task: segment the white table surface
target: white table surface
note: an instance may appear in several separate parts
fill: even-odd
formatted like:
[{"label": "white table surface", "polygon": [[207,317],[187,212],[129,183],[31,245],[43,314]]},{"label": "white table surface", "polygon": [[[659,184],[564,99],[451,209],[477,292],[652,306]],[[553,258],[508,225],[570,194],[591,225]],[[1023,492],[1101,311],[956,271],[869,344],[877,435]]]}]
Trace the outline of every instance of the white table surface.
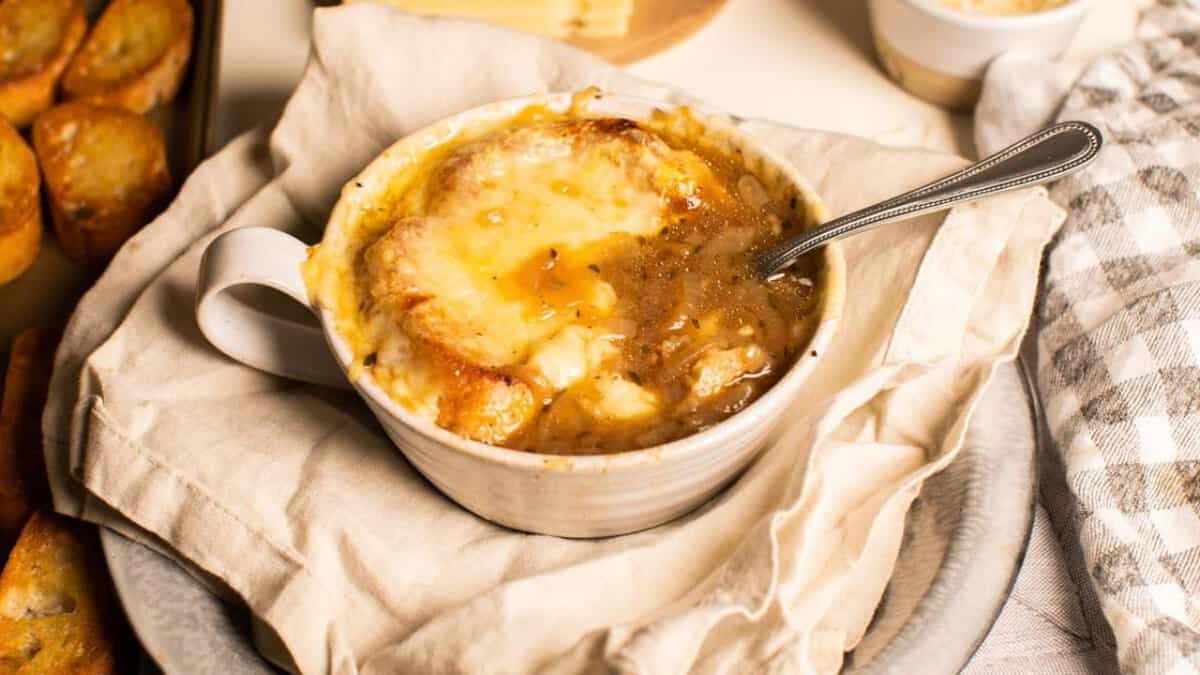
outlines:
[{"label": "white table surface", "polygon": [[[672,83],[729,112],[864,136],[889,144],[919,146],[973,156],[970,116],[952,115],[909,95],[889,81],[874,63],[864,0],[730,0],[715,20],[686,42],[628,68],[640,77]],[[1064,674],[1106,672],[1113,668],[1111,652],[1103,637],[1092,635],[1078,603],[1063,599],[1047,604],[1050,588],[1072,588],[1062,550],[1051,531],[1044,510],[1039,509],[1029,553],[1008,603],[991,634],[964,672],[974,675],[1015,672]],[[259,124],[270,124],[300,77],[308,52],[312,0],[225,0],[215,137],[218,147],[240,132]],[[1065,59],[1083,61],[1132,39],[1137,12],[1153,0],[1095,0],[1096,4]]]},{"label": "white table surface", "polygon": [[[672,83],[728,112],[869,137],[887,143],[921,146],[972,155],[970,117],[950,114],[911,96],[889,81],[875,65],[864,0],[729,0],[725,8],[700,32],[672,49],[628,67],[630,71],[645,78]],[[218,148],[239,132],[272,119],[300,77],[307,56],[312,0],[225,0],[215,137]],[[1099,0],[1066,57],[1077,61],[1131,39],[1137,9],[1149,0]]]}]

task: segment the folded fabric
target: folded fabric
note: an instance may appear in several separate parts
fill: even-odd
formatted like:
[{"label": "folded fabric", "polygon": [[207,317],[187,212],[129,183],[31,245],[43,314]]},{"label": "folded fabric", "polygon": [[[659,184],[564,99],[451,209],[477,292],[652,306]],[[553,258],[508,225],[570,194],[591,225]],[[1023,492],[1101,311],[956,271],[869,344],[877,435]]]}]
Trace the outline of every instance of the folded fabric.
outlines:
[{"label": "folded fabric", "polygon": [[[1111,629],[1124,673],[1200,673],[1200,258],[1200,4],[1192,0],[1164,0],[1146,11],[1139,27],[1140,41],[1095,62],[1082,72],[1014,53],[992,65],[977,116],[980,149],[998,146],[1054,119],[1085,119],[1104,129],[1109,145],[1092,167],[1053,186],[1051,198],[1071,211],[1051,249],[1036,320],[1039,385],[1057,455],[1043,493],[1069,558],[1079,557],[1086,611],[1094,599]],[[1093,625],[1096,635],[1109,635],[1109,626]]]},{"label": "folded fabric", "polygon": [[[648,673],[758,671],[836,672],[867,627],[892,572],[908,508],[926,477],[952,461],[978,396],[999,363],[1013,358],[1031,312],[1041,251],[1064,217],[1041,190],[1024,191],[864,234],[847,243],[849,298],[837,338],[796,406],[795,422],[732,488],[693,514],[648,532],[590,542],[516,533],[480,520],[442,497],[405,463],[358,400],[346,393],[283,381],[230,362],[204,342],[191,316],[199,254],[217,232],[247,225],[271,225],[315,241],[343,183],[389,143],[436,119],[492,100],[586,87],[670,101],[690,101],[680,92],[633,78],[587,55],[548,41],[466,21],[416,17],[376,5],[317,10],[311,64],[266,147],[261,133],[241,138],[200,168],[169,211],[130,242],[74,315],[58,360],[45,427],[57,507],[155,543],[228,585],[280,639],[274,660],[301,673],[614,671]],[[835,214],[878,200],[961,167],[957,158],[755,121],[738,124],[797,164]]]}]

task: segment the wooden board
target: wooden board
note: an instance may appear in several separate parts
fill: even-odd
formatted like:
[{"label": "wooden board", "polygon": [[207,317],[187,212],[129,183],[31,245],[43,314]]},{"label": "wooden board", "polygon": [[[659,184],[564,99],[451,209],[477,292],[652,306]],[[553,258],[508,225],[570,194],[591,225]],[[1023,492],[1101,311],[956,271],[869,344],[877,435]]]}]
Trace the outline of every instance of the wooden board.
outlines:
[{"label": "wooden board", "polygon": [[625,64],[648,57],[665,50],[681,42],[699,30],[714,18],[727,0],[635,0],[634,11],[627,35],[617,38],[571,38],[566,41],[570,44],[588,50],[615,64]]}]

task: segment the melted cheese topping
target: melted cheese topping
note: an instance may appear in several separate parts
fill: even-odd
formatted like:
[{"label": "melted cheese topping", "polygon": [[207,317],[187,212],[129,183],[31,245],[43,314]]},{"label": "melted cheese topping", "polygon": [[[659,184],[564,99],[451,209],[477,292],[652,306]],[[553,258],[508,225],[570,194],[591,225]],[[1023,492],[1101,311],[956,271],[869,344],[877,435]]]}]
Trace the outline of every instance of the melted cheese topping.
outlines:
[{"label": "melted cheese topping", "polygon": [[[621,119],[572,119],[539,114],[529,121],[475,135],[463,134],[395,168],[383,193],[355,203],[355,191],[373,192],[359,181],[346,188],[355,216],[330,231],[305,264],[305,280],[319,305],[333,309],[338,329],[354,351],[353,377],[365,370],[395,401],[457,433],[489,443],[560,453],[624,451],[691,433],[745,406],[781,374],[795,350],[810,334],[811,286],[783,278],[768,286],[749,280],[748,257],[753,247],[781,234],[784,213],[756,178],[648,126]],[[730,279],[710,288],[710,277],[730,272]]]},{"label": "melted cheese topping", "polygon": [[616,121],[558,122],[504,131],[453,151],[433,176],[436,186],[417,215],[402,219],[364,253],[371,298],[400,317],[409,334],[438,344],[462,360],[493,368],[526,362],[532,348],[567,327],[610,316],[616,304],[613,289],[587,266],[603,255],[603,248],[615,234],[650,235],[663,229],[663,211],[671,199],[688,199],[701,183],[714,184],[712,173],[693,153],[675,151],[635,127]]}]

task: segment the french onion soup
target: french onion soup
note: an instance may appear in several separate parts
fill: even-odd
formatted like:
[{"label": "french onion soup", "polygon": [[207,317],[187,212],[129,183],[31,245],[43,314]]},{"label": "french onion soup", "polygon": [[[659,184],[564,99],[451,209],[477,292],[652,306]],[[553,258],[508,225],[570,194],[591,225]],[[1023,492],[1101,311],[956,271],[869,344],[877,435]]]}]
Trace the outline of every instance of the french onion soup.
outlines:
[{"label": "french onion soup", "polygon": [[789,183],[773,178],[687,109],[658,112],[648,121],[590,116],[574,107],[564,113],[534,106],[507,122],[456,130],[431,147],[389,151],[343,191],[343,212],[304,265],[304,279],[317,305],[332,312],[337,330],[353,352],[351,378],[367,375],[400,406],[468,439],[531,452],[568,455],[610,453],[654,446],[701,431],[746,407],[782,377],[809,342],[817,323],[823,272],[819,256],[808,257],[765,283],[752,277],[752,256],[793,229],[813,224],[813,208]]}]

